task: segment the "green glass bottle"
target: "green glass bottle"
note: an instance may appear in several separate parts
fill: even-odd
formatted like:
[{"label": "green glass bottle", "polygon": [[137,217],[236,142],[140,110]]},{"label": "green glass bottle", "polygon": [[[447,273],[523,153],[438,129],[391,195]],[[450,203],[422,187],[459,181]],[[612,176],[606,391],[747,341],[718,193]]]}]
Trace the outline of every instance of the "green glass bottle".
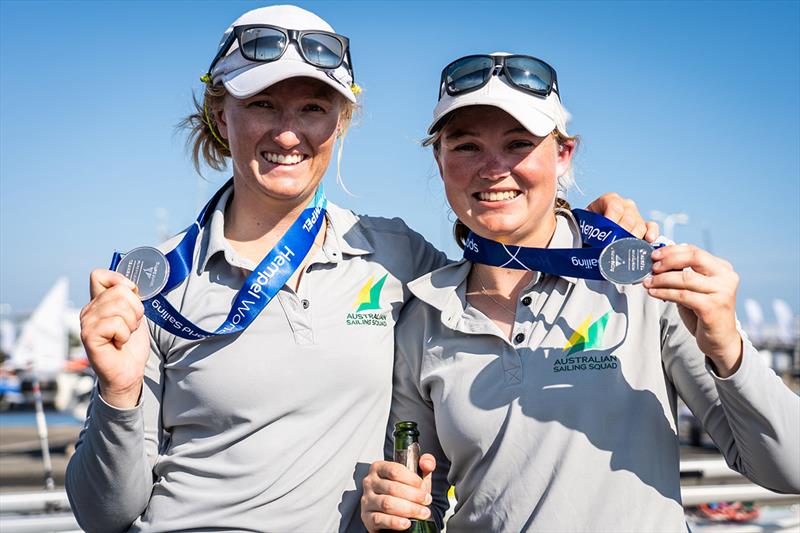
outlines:
[{"label": "green glass bottle", "polygon": [[[394,443],[394,461],[404,465],[410,470],[420,475],[419,465],[420,449],[418,440],[419,438],[419,433],[416,422],[410,421],[400,421],[395,424],[395,428],[393,433]],[[434,521],[423,521],[412,519],[410,528],[406,529],[404,533],[440,533]],[[382,532],[388,533],[389,529]]]}]

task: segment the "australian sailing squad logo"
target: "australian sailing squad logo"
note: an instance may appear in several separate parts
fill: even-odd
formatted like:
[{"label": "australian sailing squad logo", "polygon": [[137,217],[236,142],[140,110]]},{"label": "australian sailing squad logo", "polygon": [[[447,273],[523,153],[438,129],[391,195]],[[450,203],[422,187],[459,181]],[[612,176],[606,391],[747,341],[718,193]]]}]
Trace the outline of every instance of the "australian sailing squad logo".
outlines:
[{"label": "australian sailing squad logo", "polygon": [[354,311],[347,314],[346,325],[356,325],[387,326],[387,321],[386,312],[378,313],[374,311],[381,309],[380,300],[382,291],[388,274],[386,274],[376,282],[372,276],[359,291],[353,307]]},{"label": "australian sailing squad logo", "polygon": [[587,317],[575,331],[563,348],[563,355],[555,360],[553,370],[559,372],[617,369],[619,365],[618,357],[611,355],[585,355],[581,352],[602,349],[606,325],[610,315],[610,311],[592,323],[592,314]]}]

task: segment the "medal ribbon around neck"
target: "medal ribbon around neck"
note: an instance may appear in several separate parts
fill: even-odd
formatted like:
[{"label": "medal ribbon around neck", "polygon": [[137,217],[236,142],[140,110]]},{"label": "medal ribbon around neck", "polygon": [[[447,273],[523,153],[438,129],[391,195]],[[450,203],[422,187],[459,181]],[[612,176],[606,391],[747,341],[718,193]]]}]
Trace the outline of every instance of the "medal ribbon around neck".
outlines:
[{"label": "medal ribbon around neck", "polygon": [[463,258],[472,262],[496,267],[535,271],[553,275],[614,282],[626,284],[639,282],[651,272],[652,266],[650,255],[655,247],[637,238],[606,217],[581,209],[573,209],[572,213],[578,223],[584,248],[541,248],[507,245],[470,232],[465,241]]},{"label": "medal ribbon around neck", "polygon": [[[168,332],[184,339],[197,340],[240,332],[249,326],[291,277],[308,254],[320,230],[326,211],[327,201],[321,184],[317,190],[312,200],[278,242],[267,254],[247,278],[235,298],[225,321],[213,332],[203,330],[186,318],[170,304],[165,295],[184,281],[191,271],[197,238],[223,194],[234,183],[232,178],[219,189],[201,211],[195,223],[187,230],[179,244],[165,256],[169,274],[164,287],[158,294],[144,300],[145,315],[157,325]],[[125,256],[115,251],[110,269],[115,271]]]}]

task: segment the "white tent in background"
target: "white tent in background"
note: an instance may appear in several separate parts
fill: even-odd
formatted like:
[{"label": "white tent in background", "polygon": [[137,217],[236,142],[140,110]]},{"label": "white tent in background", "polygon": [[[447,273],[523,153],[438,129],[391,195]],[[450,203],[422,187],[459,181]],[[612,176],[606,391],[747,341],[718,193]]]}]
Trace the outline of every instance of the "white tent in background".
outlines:
[{"label": "white tent in background", "polygon": [[773,302],[773,310],[776,320],[778,328],[778,335],[781,341],[791,342],[794,339],[793,314],[791,309],[787,302],[781,299],[775,299]]},{"label": "white tent in background", "polygon": [[0,319],[0,351],[6,354],[10,354],[16,342],[16,330],[12,322],[6,319]]},{"label": "white tent in background", "polygon": [[744,304],[745,311],[747,318],[746,330],[749,336],[752,341],[757,341],[761,339],[763,335],[764,315],[760,304],[752,299],[745,299]]},{"label": "white tent in background", "polygon": [[61,371],[67,358],[68,350],[68,339],[67,330],[64,318],[68,302],[68,282],[66,276],[57,280],[23,327],[10,358],[5,364],[13,368],[23,369],[31,368],[40,375],[53,377]]}]

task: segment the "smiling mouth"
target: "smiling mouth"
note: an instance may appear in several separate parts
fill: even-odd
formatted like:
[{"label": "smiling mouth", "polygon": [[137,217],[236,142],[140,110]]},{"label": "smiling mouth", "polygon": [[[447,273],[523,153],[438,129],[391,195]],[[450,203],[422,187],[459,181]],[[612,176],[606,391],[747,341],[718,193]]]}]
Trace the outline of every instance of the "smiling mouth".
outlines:
[{"label": "smiling mouth", "polygon": [[287,155],[270,152],[261,152],[262,157],[267,161],[274,164],[287,165],[296,165],[303,161],[308,157],[303,154],[289,154]]},{"label": "smiling mouth", "polygon": [[488,202],[497,202],[511,200],[515,198],[521,194],[521,191],[511,190],[505,191],[490,191],[474,193],[472,196],[481,201]]}]

